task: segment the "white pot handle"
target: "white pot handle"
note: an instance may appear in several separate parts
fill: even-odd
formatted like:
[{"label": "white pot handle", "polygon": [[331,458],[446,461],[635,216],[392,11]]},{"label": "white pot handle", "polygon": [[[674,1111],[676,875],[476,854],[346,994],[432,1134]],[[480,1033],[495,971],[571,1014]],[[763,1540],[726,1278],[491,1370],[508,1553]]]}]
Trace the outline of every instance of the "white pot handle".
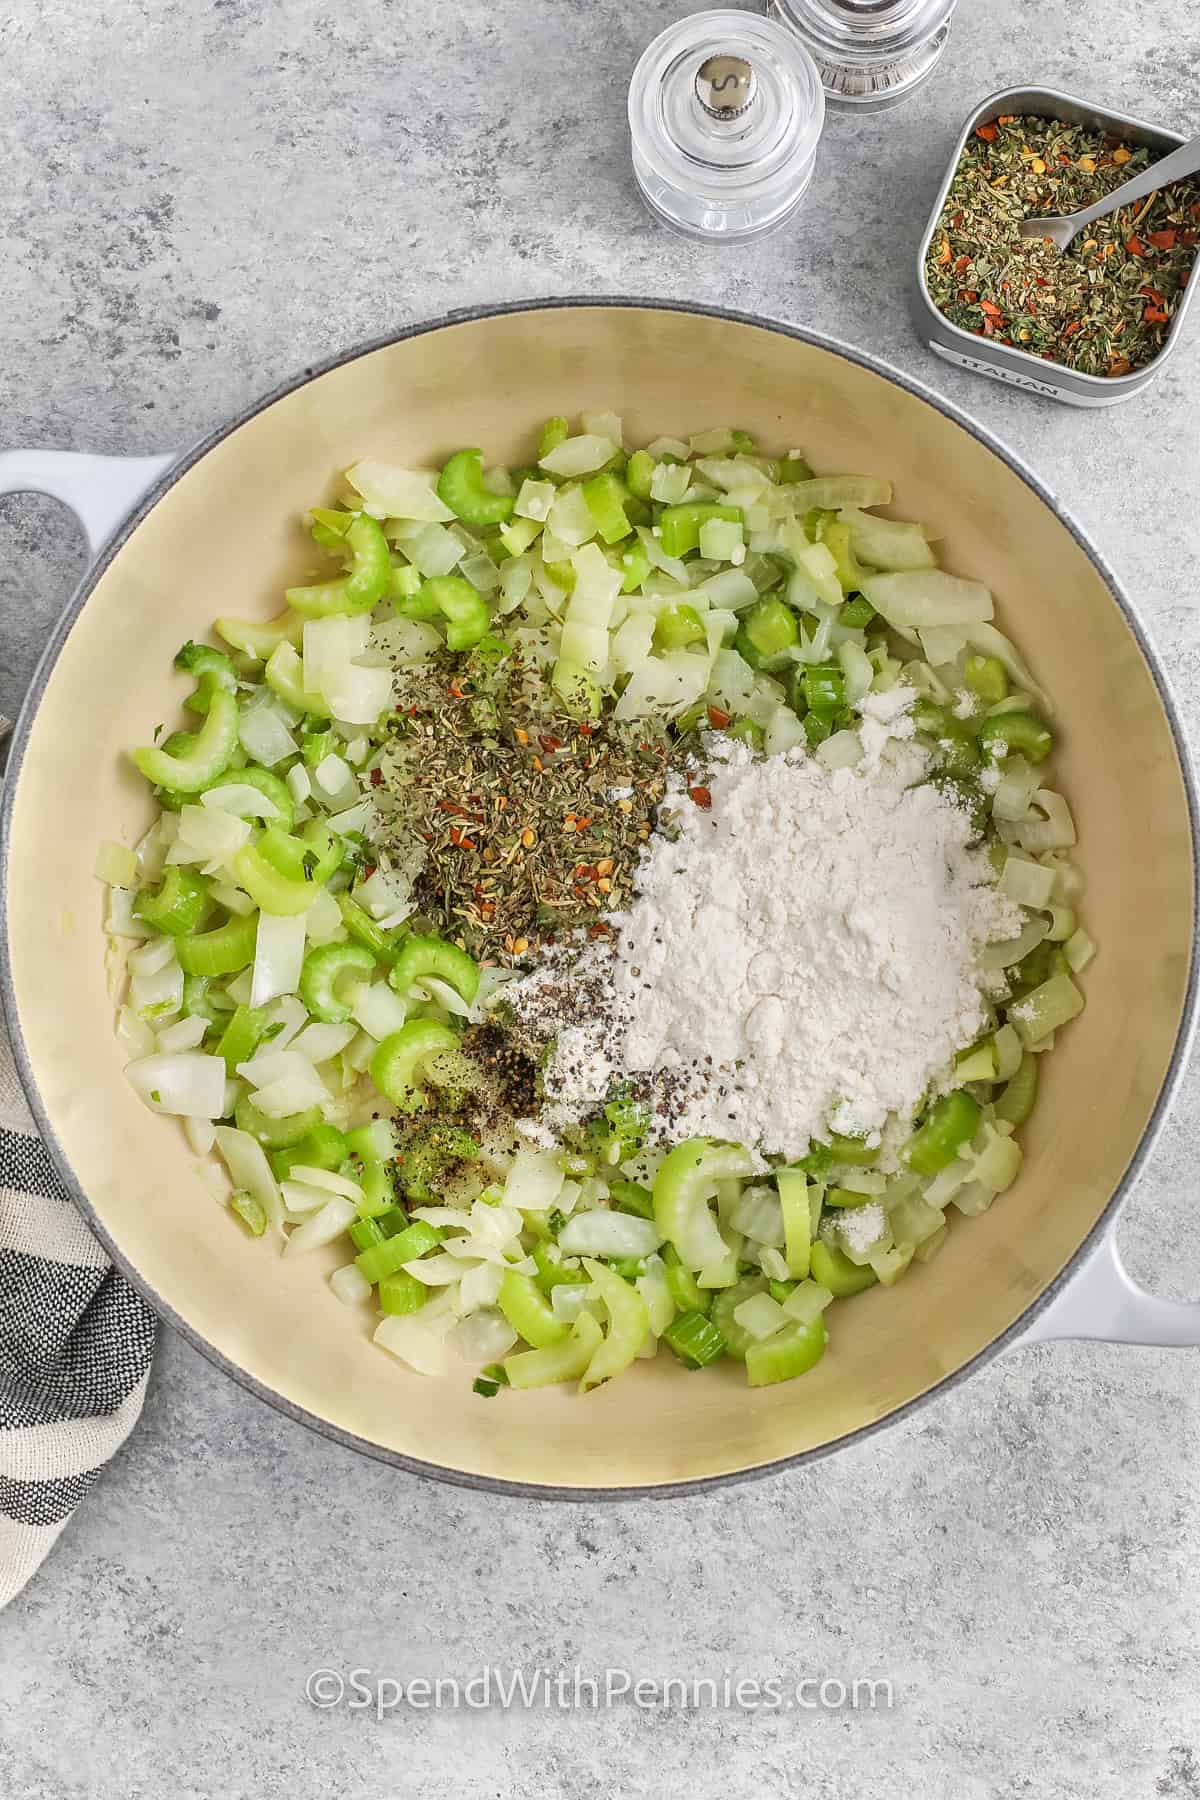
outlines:
[{"label": "white pot handle", "polygon": [[72,509],[81,522],[92,559],[154,481],[176,460],[173,455],[145,457],[114,457],[41,450],[17,450],[0,454],[0,493],[40,492],[61,500]]},{"label": "white pot handle", "polygon": [[1191,1347],[1200,1346],[1200,1302],[1167,1300],[1148,1293],[1131,1279],[1118,1252],[1114,1229],[1111,1225],[1088,1260],[1018,1339],[1017,1347],[1038,1342],[1069,1339],[1090,1340],[1134,1345]]}]

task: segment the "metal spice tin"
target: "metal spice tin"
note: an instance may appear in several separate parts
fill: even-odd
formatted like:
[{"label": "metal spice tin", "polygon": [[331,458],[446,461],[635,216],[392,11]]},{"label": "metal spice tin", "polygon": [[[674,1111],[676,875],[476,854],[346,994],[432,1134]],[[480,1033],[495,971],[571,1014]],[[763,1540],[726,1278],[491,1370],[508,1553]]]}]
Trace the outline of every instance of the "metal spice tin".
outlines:
[{"label": "metal spice tin", "polygon": [[1198,281],[1188,282],[1162,350],[1152,361],[1123,376],[1105,377],[1078,372],[1025,351],[995,344],[953,324],[932,302],[925,277],[925,262],[962,152],[974,131],[1004,114],[1029,114],[1102,129],[1127,142],[1168,153],[1187,141],[1175,132],[1048,88],[1011,88],[991,95],[969,116],[956,143],[918,250],[916,276],[916,308],[918,329],[932,351],[948,361],[993,379],[1080,407],[1104,407],[1132,397],[1152,381],[1176,347]]}]

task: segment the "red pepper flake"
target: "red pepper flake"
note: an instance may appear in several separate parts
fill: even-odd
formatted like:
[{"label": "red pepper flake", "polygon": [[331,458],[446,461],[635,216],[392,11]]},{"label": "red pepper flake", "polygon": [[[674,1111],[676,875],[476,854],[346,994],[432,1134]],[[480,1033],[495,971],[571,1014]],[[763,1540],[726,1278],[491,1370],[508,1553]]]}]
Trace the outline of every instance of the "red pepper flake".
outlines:
[{"label": "red pepper flake", "polygon": [[465,698],[464,691],[456,680],[450,682],[447,690],[450,695],[455,698]]},{"label": "red pepper flake", "polygon": [[1110,363],[1108,371],[1109,376],[1122,376],[1130,372],[1131,366],[1129,359],[1122,357],[1115,357]]},{"label": "red pepper flake", "polygon": [[1081,321],[1075,320],[1066,327],[1063,336],[1069,336],[1077,332],[1082,328]]},{"label": "red pepper flake", "polygon": [[588,935],[594,938],[610,935],[612,929],[605,921],[598,921],[590,925]]},{"label": "red pepper flake", "polygon": [[553,735],[539,736],[539,746],[545,753],[553,753],[562,748],[562,741]]},{"label": "red pepper flake", "polygon": [[964,213],[960,208],[952,217],[951,224],[956,229],[961,228],[964,222]]},{"label": "red pepper flake", "polygon": [[1175,247],[1177,235],[1176,230],[1171,228],[1148,232],[1148,241],[1158,249],[1170,250]]},{"label": "red pepper flake", "polygon": [[364,870],[364,880],[373,876],[376,871],[377,865],[369,865]]},{"label": "red pepper flake", "polygon": [[1134,232],[1125,242],[1125,249],[1130,255],[1140,257],[1145,255],[1145,246]]},{"label": "red pepper flake", "polygon": [[957,260],[954,266],[956,274],[962,275],[966,273],[970,265],[970,258],[966,255],[962,255]]},{"label": "red pepper flake", "polygon": [[589,723],[581,722],[578,726],[578,730],[581,735],[587,737],[593,735],[595,727]]},{"label": "red pepper flake", "polygon": [[383,781],[383,774],[381,768],[375,766],[370,773],[370,777],[371,785],[375,787],[382,785]]},{"label": "red pepper flake", "polygon": [[731,722],[731,715],[724,710],[711,704],[707,709],[709,722],[714,730],[725,730]]},{"label": "red pepper flake", "polygon": [[959,295],[959,299],[965,303],[974,303],[978,298],[978,292],[974,290],[965,289],[960,291]]},{"label": "red pepper flake", "polygon": [[451,827],[449,832],[451,843],[458,847],[470,850],[476,848],[476,841],[457,827]]},{"label": "red pepper flake", "polygon": [[980,304],[981,311],[990,318],[997,320],[1003,316],[1002,309],[992,302],[984,299]]},{"label": "red pepper flake", "polygon": [[1191,272],[1192,270],[1188,269],[1183,271],[1179,278],[1181,288],[1185,288],[1188,284]]},{"label": "red pepper flake", "polygon": [[1195,230],[1188,228],[1179,233],[1179,241],[1182,246],[1186,248],[1191,248],[1195,246],[1198,240],[1198,234]]},{"label": "red pepper flake", "polygon": [[697,806],[703,810],[710,810],[712,803],[711,790],[706,786],[690,786],[688,790],[689,796]]},{"label": "red pepper flake", "polygon": [[1143,322],[1157,324],[1166,324],[1170,318],[1168,312],[1162,308],[1148,307],[1143,311]]},{"label": "red pepper flake", "polygon": [[993,124],[987,124],[977,127],[975,135],[984,141],[989,143],[994,141],[997,136],[997,127]]},{"label": "red pepper flake", "polygon": [[1037,311],[1037,306],[1034,298],[1030,297],[1026,302],[1026,310],[1031,315],[1036,317]]}]

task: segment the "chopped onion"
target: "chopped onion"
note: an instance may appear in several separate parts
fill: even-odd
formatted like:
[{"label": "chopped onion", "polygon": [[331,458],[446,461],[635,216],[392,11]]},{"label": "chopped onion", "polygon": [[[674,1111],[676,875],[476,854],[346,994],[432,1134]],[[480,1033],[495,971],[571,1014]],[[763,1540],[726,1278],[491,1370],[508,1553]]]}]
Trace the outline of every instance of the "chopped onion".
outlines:
[{"label": "chopped onion", "polygon": [[153,935],[152,929],[144,921],[134,916],[132,909],[136,890],[115,886],[110,886],[108,911],[105,929],[108,935],[121,938],[148,939]]},{"label": "chopped onion", "polygon": [[807,737],[802,723],[792,708],[781,704],[771,715],[764,732],[764,752],[769,756],[781,754],[793,748],[807,744]]},{"label": "chopped onion", "polygon": [[352,1201],[335,1195],[312,1217],[288,1235],[284,1254],[299,1254],[320,1248],[338,1238],[356,1218],[356,1209]]},{"label": "chopped onion", "polygon": [[793,509],[802,516],[811,509],[836,510],[846,507],[866,507],[890,504],[892,496],[891,482],[866,476],[844,475],[819,477],[787,485],[782,491]]},{"label": "chopped onion", "polygon": [[564,1177],[556,1152],[521,1148],[517,1151],[507,1175],[505,1185],[505,1202],[522,1211],[545,1212],[555,1205],[564,1184]]},{"label": "chopped onion", "polygon": [[642,1257],[655,1251],[664,1239],[653,1222],[634,1215],[601,1209],[584,1212],[576,1212],[559,1233],[558,1242],[563,1254],[624,1257]]},{"label": "chopped onion", "polygon": [[1037,862],[1010,852],[1006,860],[999,884],[1000,890],[1018,904],[1035,909],[1041,909],[1049,906],[1054,886],[1054,872]]},{"label": "chopped onion", "polygon": [[417,1258],[403,1265],[406,1271],[427,1286],[446,1286],[458,1281],[462,1272],[462,1265],[456,1258],[445,1251]]},{"label": "chopped onion", "polygon": [[372,1039],[379,1041],[401,1029],[408,1016],[408,1007],[404,999],[385,981],[373,983],[362,983],[355,991],[352,1006],[352,1017]]},{"label": "chopped onion", "polygon": [[1012,642],[994,626],[986,623],[970,625],[966,635],[971,648],[982,654],[992,656],[1001,661],[1016,685],[1033,697],[1045,717],[1053,717],[1053,711],[1049,697],[1036,681],[1031,671]]},{"label": "chopped onion", "polygon": [[815,756],[826,768],[832,770],[855,767],[862,758],[862,746],[858,733],[853,730],[843,730],[834,733],[816,747]]},{"label": "chopped onion", "polygon": [[692,484],[692,470],[686,463],[658,463],[651,475],[651,495],[654,501],[669,505],[682,503],[688,495]]},{"label": "chopped onion", "polygon": [[355,1024],[342,1024],[315,1022],[308,1025],[295,1039],[293,1045],[294,1051],[314,1064],[322,1064],[343,1051],[357,1034]]},{"label": "chopped onion", "polygon": [[183,804],[179,813],[179,830],[176,839],[167,852],[167,865],[194,863],[228,863],[251,838],[251,828],[248,820],[235,816],[232,812],[202,805]]},{"label": "chopped onion", "polygon": [[268,1025],[278,1027],[274,1034],[262,1048],[263,1055],[288,1049],[297,1035],[310,1020],[307,1009],[295,994],[288,993],[275,999],[264,1009]]},{"label": "chopped onion", "polygon": [[1015,755],[1007,758],[992,797],[992,812],[997,819],[1018,822],[1026,818],[1030,803],[1036,791],[1039,778],[1037,771],[1021,756]]},{"label": "chopped onion", "polygon": [[188,1115],[183,1121],[183,1131],[190,1148],[197,1156],[206,1157],[213,1148],[215,1143],[215,1129],[212,1121]]},{"label": "chopped onion", "polygon": [[498,1361],[511,1351],[519,1336],[501,1313],[489,1307],[471,1313],[457,1324],[448,1335],[446,1342],[464,1360],[477,1366]]},{"label": "chopped onion", "polygon": [[373,1286],[352,1261],[332,1272],[329,1279],[329,1285],[335,1296],[343,1304],[349,1306],[361,1306],[372,1298]]},{"label": "chopped onion", "polygon": [[94,874],[100,881],[116,887],[131,887],[136,882],[138,871],[138,860],[134,850],[106,839],[99,845],[94,866]]},{"label": "chopped onion", "polygon": [[268,703],[253,707],[243,707],[239,722],[239,736],[242,746],[251,758],[269,768],[297,753],[298,746],[279,711]]},{"label": "chopped onion", "polygon": [[209,892],[212,899],[232,913],[238,916],[247,916],[255,910],[254,902],[246,892],[230,883],[213,880],[210,884]]},{"label": "chopped onion", "polygon": [[209,1021],[202,1016],[188,1016],[165,1028],[157,1034],[157,1050],[165,1055],[198,1048],[203,1041],[207,1032]]},{"label": "chopped onion", "polygon": [[319,798],[334,811],[342,810],[357,803],[361,793],[354,772],[340,755],[330,752],[314,769],[312,778]]},{"label": "chopped onion", "polygon": [[142,947],[131,952],[128,957],[128,965],[132,974],[146,976],[155,975],[176,960],[176,948],[173,938],[163,935],[145,943]]},{"label": "chopped onion", "polygon": [[875,674],[874,667],[866,653],[858,643],[847,640],[839,644],[837,652],[844,676],[846,705],[853,706],[870,690]]},{"label": "chopped onion", "polygon": [[298,987],[304,958],[306,932],[305,915],[285,916],[259,913],[250,1001],[252,1007],[262,1006],[279,995],[294,993]]},{"label": "chopped onion", "polygon": [[217,1146],[228,1168],[235,1189],[249,1191],[262,1205],[273,1225],[279,1229],[282,1218],[282,1205],[279,1189],[262,1147],[248,1132],[219,1124],[215,1129]]},{"label": "chopped onion", "polygon": [[405,547],[410,561],[426,579],[443,577],[451,573],[462,558],[464,547],[456,535],[440,524],[430,523]]},{"label": "chopped onion", "polygon": [[789,1322],[782,1305],[767,1294],[757,1294],[744,1301],[734,1309],[733,1316],[736,1323],[750,1336],[757,1341],[761,1341],[773,1335]]},{"label": "chopped onion", "polygon": [[340,910],[335,897],[325,888],[321,888],[315,894],[312,902],[304,914],[308,942],[317,946],[341,939],[344,934]]},{"label": "chopped onion", "polygon": [[427,1310],[423,1307],[420,1313],[385,1317],[374,1332],[373,1341],[419,1374],[432,1377],[441,1375],[447,1371],[449,1358],[444,1338],[420,1315]]},{"label": "chopped onion", "polygon": [[131,1085],[149,1109],[159,1113],[213,1119],[222,1117],[226,1069],[222,1058],[188,1051],[174,1054],[155,1054],[130,1063],[125,1072]]},{"label": "chopped onion", "polygon": [[609,437],[586,433],[568,438],[556,446],[540,459],[540,467],[550,472],[567,478],[583,476],[600,469],[617,455],[620,446]]},{"label": "chopped onion", "polygon": [[438,472],[413,470],[367,458],[347,470],[346,479],[364,501],[364,509],[379,519],[390,518],[428,522],[448,521],[454,518],[453,512],[437,495]]},{"label": "chopped onion", "polygon": [[577,1281],[556,1283],[550,1294],[551,1307],[556,1319],[562,1323],[571,1324],[591,1299],[595,1298],[595,1291],[585,1272],[580,1268]]},{"label": "chopped onion", "polygon": [[616,414],[607,411],[583,412],[580,420],[583,433],[613,442],[618,450],[622,447],[624,434],[622,419]]},{"label": "chopped onion", "polygon": [[131,1058],[139,1059],[153,1054],[157,1046],[156,1036],[150,1024],[138,1017],[133,1008],[127,1005],[121,1007],[118,1014],[116,1034],[120,1043],[130,1052]]},{"label": "chopped onion", "polygon": [[851,551],[860,561],[884,571],[910,571],[934,566],[935,561],[923,526],[881,518],[864,512],[855,507],[846,507],[839,512],[839,520],[850,527]]},{"label": "chopped onion", "polygon": [[295,803],[300,804],[308,800],[312,792],[312,785],[309,771],[303,762],[296,762],[287,772],[285,779],[289,793]]},{"label": "chopped onion", "polygon": [[389,709],[392,703],[393,676],[390,666],[371,666],[355,661],[342,664],[327,674],[321,691],[337,719],[348,724],[374,725],[380,714]]},{"label": "chopped onion", "polygon": [[619,721],[639,718],[660,713],[673,714],[696,702],[704,692],[709,680],[709,662],[706,656],[683,649],[650,657],[633,673],[615,708],[614,717]]},{"label": "chopped onion", "polygon": [[595,537],[598,527],[580,488],[570,488],[561,491],[554,501],[548,516],[546,531],[543,538],[543,558],[552,561],[564,560],[549,553],[558,546],[548,542],[551,537],[558,539],[570,550],[580,547]]},{"label": "chopped onion", "polygon": [[277,804],[258,788],[246,783],[236,781],[237,775],[200,795],[201,807],[231,814],[241,819],[259,818],[270,821],[281,816]]},{"label": "chopped onion", "polygon": [[177,1013],[182,1006],[183,988],[183,971],[172,953],[170,960],[151,974],[133,974],[130,984],[130,1003],[139,1016],[151,1022],[166,1023],[172,1014]]},{"label": "chopped onion", "polygon": [[965,626],[991,620],[994,608],[990,591],[980,583],[955,577],[937,569],[873,575],[863,580],[862,591],[872,606],[893,626],[900,629],[915,630],[931,626]]},{"label": "chopped onion", "polygon": [[1036,818],[1019,821],[1018,840],[1022,847],[1031,852],[1041,852],[1073,846],[1077,841],[1077,834],[1069,805],[1062,795],[1048,789],[1037,789],[1032,796],[1034,805],[1045,814],[1044,820]]}]

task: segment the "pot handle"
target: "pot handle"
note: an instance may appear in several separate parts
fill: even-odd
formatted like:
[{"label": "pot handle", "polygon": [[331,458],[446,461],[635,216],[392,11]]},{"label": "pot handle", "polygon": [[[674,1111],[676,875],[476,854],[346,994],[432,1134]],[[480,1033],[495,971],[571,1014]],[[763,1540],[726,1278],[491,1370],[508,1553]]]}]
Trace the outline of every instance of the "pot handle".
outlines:
[{"label": "pot handle", "polygon": [[174,456],[120,457],[42,450],[17,450],[0,453],[0,493],[41,492],[64,502],[76,514],[83,528],[92,559],[153,482],[175,460]]},{"label": "pot handle", "polygon": [[1017,1341],[1018,1347],[1039,1342],[1073,1339],[1147,1346],[1200,1347],[1200,1302],[1165,1299],[1145,1291],[1132,1280],[1120,1256],[1111,1226],[1089,1258]]}]

